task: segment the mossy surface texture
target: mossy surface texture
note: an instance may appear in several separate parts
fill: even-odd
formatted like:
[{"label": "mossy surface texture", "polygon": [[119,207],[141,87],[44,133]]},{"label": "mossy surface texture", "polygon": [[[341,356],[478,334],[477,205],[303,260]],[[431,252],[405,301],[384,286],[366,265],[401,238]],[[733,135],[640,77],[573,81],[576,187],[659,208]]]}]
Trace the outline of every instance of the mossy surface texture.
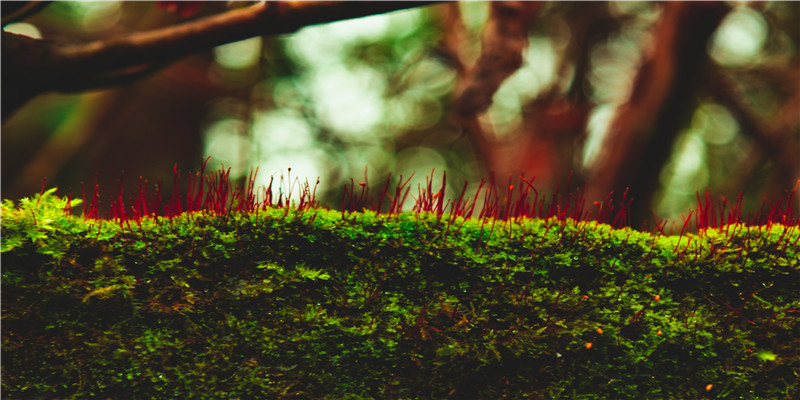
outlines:
[{"label": "mossy surface texture", "polygon": [[526,219],[519,221],[465,220],[420,213],[386,215],[278,208],[247,214],[189,213],[180,217],[121,222],[86,220],[63,213],[67,200],[47,195],[18,204],[4,203],[2,219],[2,398],[171,399],[495,399],[499,398],[652,399],[671,398],[800,399],[798,376],[800,347],[800,258],[797,227],[736,225],[679,236],[656,235],[589,222]]}]

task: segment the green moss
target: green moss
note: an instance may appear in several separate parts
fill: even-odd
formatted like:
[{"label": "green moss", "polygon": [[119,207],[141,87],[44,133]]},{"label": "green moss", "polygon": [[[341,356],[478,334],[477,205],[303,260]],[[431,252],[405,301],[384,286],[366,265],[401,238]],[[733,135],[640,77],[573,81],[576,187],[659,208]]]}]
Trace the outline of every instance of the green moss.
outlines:
[{"label": "green moss", "polygon": [[440,218],[432,214],[405,213],[388,217],[367,212],[346,215],[333,211],[271,209],[248,215],[191,214],[174,218],[125,223],[90,221],[65,215],[66,200],[47,195],[18,203],[2,203],[2,390],[7,398],[263,398],[286,399],[539,398],[614,399],[665,398],[789,399],[798,395],[800,259],[797,228],[735,226],[681,237],[653,235],[590,222],[525,220],[518,223]]}]

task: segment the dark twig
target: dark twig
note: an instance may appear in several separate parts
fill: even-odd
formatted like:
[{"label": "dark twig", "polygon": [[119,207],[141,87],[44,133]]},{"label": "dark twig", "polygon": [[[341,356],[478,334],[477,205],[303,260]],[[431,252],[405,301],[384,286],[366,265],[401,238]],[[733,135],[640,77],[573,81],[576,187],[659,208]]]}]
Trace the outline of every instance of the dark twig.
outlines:
[{"label": "dark twig", "polygon": [[2,74],[3,120],[36,95],[51,91],[78,91],[82,89],[74,82],[85,82],[90,87],[108,76],[126,76],[126,69],[169,62],[183,56],[224,44],[262,35],[278,35],[294,32],[305,26],[361,17],[430,4],[436,1],[406,2],[337,2],[315,1],[294,3],[268,2],[172,26],[88,43],[64,45],[5,32],[2,33],[2,56],[4,60]]}]

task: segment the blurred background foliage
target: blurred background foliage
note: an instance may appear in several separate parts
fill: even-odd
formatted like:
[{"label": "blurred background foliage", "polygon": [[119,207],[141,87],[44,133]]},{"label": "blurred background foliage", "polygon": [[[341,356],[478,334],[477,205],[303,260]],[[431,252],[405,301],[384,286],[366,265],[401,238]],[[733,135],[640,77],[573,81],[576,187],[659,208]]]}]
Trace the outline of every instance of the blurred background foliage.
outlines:
[{"label": "blurred background foliage", "polygon": [[[121,170],[126,193],[134,194],[141,178],[171,182],[174,163],[183,171],[197,170],[203,157],[210,157],[209,168],[230,167],[232,177],[243,178],[257,166],[259,185],[281,176],[320,182],[316,194],[327,206],[338,207],[344,183],[368,180],[373,188],[382,185],[388,174],[413,176],[411,187],[424,183],[431,171],[446,172],[452,198],[466,179],[474,191],[482,179],[494,173],[501,185],[523,173],[542,192],[585,186],[589,202],[603,200],[605,193],[641,185],[638,219],[677,218],[695,205],[695,193],[709,187],[715,194],[734,198],[743,191],[749,208],[760,206],[763,199],[776,200],[797,182],[800,147],[800,2],[715,3],[719,10],[704,21],[697,10],[679,11],[669,2],[579,2],[507,3],[505,9],[485,1],[438,4],[304,28],[292,34],[251,38],[187,56],[144,78],[123,86],[74,94],[49,93],[36,97],[5,120],[2,127],[2,197],[17,199],[39,191],[45,176],[49,185],[76,192],[98,179],[102,196],[115,196]],[[58,2],[50,4],[26,19],[5,25],[3,30],[66,43],[88,42],[171,25],[249,5],[245,2],[207,2],[185,17],[150,2]],[[505,45],[519,49],[522,63],[502,77],[496,90],[477,90],[491,99],[485,110],[463,112],[465,89],[483,77],[473,74],[483,62],[495,74],[491,61],[480,58],[492,47],[502,57],[515,55]],[[642,116],[660,115],[652,124],[666,129],[644,128],[616,140],[635,144],[652,131],[666,139],[651,145],[665,155],[652,157],[647,145],[620,150],[612,144],[621,126],[639,126]],[[668,78],[672,71],[702,71],[701,77],[686,80]],[[523,26],[526,39],[502,37],[514,22]],[[697,43],[681,43],[661,56],[672,34]],[[612,180],[632,170],[640,177]],[[680,54],[691,45],[702,49],[699,53]],[[616,156],[621,168],[604,168]],[[687,95],[669,97],[679,85]]]}]

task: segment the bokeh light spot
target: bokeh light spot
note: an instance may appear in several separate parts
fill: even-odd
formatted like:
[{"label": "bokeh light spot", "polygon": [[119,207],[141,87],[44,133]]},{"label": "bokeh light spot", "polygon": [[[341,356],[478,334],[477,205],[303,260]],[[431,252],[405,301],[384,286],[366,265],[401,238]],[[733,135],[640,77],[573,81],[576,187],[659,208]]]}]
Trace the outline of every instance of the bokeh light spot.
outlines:
[{"label": "bokeh light spot", "polygon": [[303,91],[304,87],[298,84],[297,80],[291,79],[278,79],[274,84],[272,91],[273,100],[278,107],[292,108],[297,109],[302,109],[304,104]]},{"label": "bokeh light spot", "polygon": [[484,1],[464,1],[458,3],[462,19],[465,26],[468,30],[475,31],[480,31],[488,18],[489,14],[489,3]]},{"label": "bokeh light spot", "polygon": [[767,23],[762,15],[749,7],[740,6],[726,16],[712,39],[711,54],[714,60],[723,66],[741,66],[756,63],[760,58],[762,49],[767,38]]},{"label": "bokeh light spot", "polygon": [[674,166],[674,174],[680,179],[688,177],[697,171],[703,164],[705,157],[705,145],[699,135],[691,133],[684,136],[677,154]]},{"label": "bokeh light spot", "polygon": [[216,47],[214,50],[215,61],[223,67],[231,69],[245,69],[257,63],[261,55],[262,41],[262,37],[255,37],[248,39]]},{"label": "bokeh light spot", "polygon": [[537,96],[540,91],[548,86],[554,79],[556,75],[556,60],[557,56],[551,40],[547,39],[532,39],[524,53],[524,62],[522,66],[503,82],[493,97],[493,101],[488,111],[488,121],[493,127],[493,131],[500,136],[511,133],[522,123],[522,105]]},{"label": "bokeh light spot", "polygon": [[311,190],[313,190],[318,177],[320,182],[316,192],[318,196],[326,190],[329,180],[325,172],[328,159],[323,151],[316,149],[308,149],[303,151],[281,154],[272,154],[262,159],[258,164],[259,171],[256,181],[256,185],[265,188],[269,185],[270,178],[273,178],[273,195],[276,202],[279,190],[287,196],[290,183],[292,186],[291,199],[295,201],[299,200],[300,186],[308,182]]},{"label": "bokeh light spot", "polygon": [[[347,50],[356,44],[371,43],[381,39],[401,28],[408,23],[409,16],[402,13],[389,13],[376,15],[328,24],[311,26],[304,28],[285,39],[288,54],[300,64],[313,68],[321,68],[329,64],[341,63],[346,57]],[[394,26],[389,22],[396,19]]]},{"label": "bokeh light spot", "polygon": [[41,33],[37,27],[31,24],[22,22],[17,22],[6,25],[3,29],[4,32],[12,33],[26,36],[37,39],[42,39]]},{"label": "bokeh light spot", "polygon": [[710,174],[706,161],[706,147],[702,137],[689,129],[677,142],[670,161],[662,171],[660,179],[664,188],[657,210],[658,215],[673,221],[679,220],[682,213],[691,208],[695,200],[695,193],[708,186]]},{"label": "bokeh light spot", "polygon": [[314,141],[312,129],[300,113],[289,109],[282,109],[270,111],[260,113],[256,115],[253,128],[254,139],[259,145],[262,152],[275,153],[283,151],[287,149],[300,149],[312,147]]},{"label": "bokeh light spot", "polygon": [[225,118],[216,121],[210,125],[206,130],[206,144],[204,154],[212,157],[212,161],[221,163],[231,167],[231,173],[232,177],[239,177],[246,173],[247,166],[252,147],[252,143],[245,134],[248,128],[244,121],[232,118]]},{"label": "bokeh light spot", "polygon": [[448,68],[439,62],[429,59],[423,59],[408,68],[404,73],[404,77],[408,82],[409,90],[423,90],[432,95],[437,96],[441,96],[451,92],[455,87],[457,78],[455,72],[452,68]]},{"label": "bokeh light spot", "polygon": [[583,156],[582,160],[584,168],[590,167],[600,153],[610,125],[616,111],[616,106],[607,104],[595,107],[591,112],[587,126],[587,138],[583,150]]},{"label": "bokeh light spot", "polygon": [[350,140],[355,140],[367,134],[376,134],[380,136],[381,132],[375,131],[375,127],[380,123],[383,117],[385,104],[383,93],[385,86],[385,80],[376,70],[363,66],[347,69],[342,66],[333,66],[327,69],[315,71],[309,78],[310,94],[313,100],[318,117],[339,135]]},{"label": "bokeh light spot", "polygon": [[739,131],[739,126],[735,118],[728,109],[718,104],[710,103],[705,103],[700,106],[694,115],[691,124],[691,129],[699,134],[706,143],[714,145],[724,145],[730,143],[736,136]]}]

